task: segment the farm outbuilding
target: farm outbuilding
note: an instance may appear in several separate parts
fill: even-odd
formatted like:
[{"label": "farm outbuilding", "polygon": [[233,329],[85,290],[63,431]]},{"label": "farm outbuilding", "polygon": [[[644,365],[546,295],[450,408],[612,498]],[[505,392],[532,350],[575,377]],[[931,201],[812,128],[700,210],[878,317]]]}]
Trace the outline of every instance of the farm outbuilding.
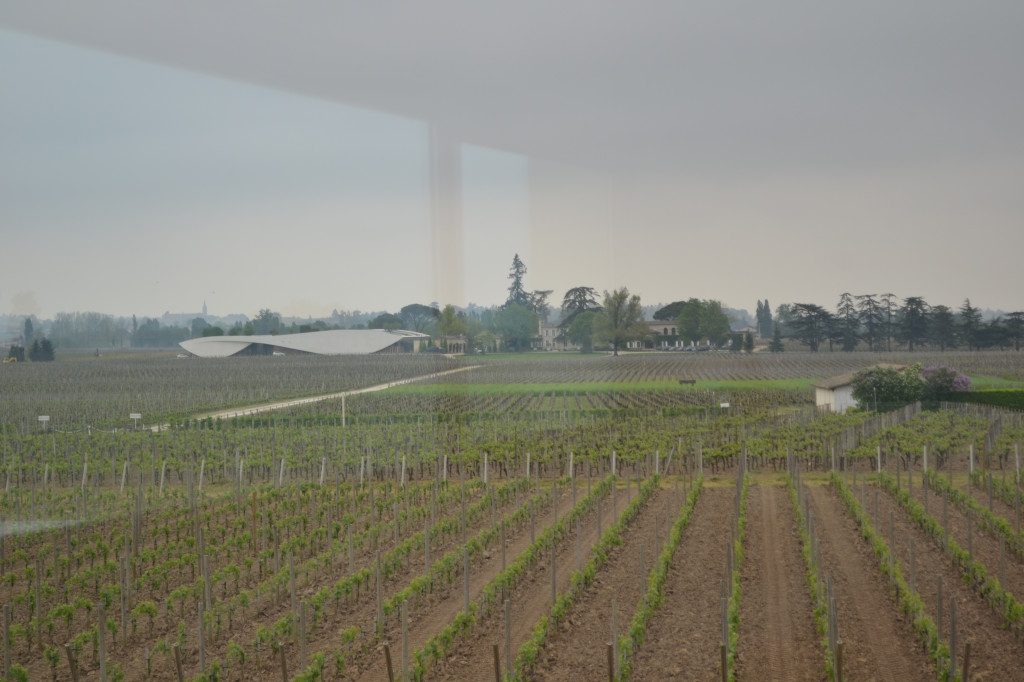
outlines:
[{"label": "farm outbuilding", "polygon": [[853,397],[853,379],[856,373],[846,373],[818,382],[814,384],[816,405],[821,410],[839,413],[843,413],[852,407],[856,407],[856,402]]},{"label": "farm outbuilding", "polygon": [[[853,380],[858,372],[849,372],[814,383],[816,404],[819,410],[841,413],[845,413],[848,409],[856,407],[857,403],[853,396]],[[887,363],[880,363],[863,369],[886,368],[900,370],[905,369],[906,365]]]},{"label": "farm outbuilding", "polygon": [[320,355],[361,355],[398,352],[417,352],[429,337],[425,334],[402,330],[371,329],[367,330],[334,330],[282,335],[214,336],[190,339],[179,344],[182,348],[198,357],[225,357],[245,355],[270,355],[274,353],[300,353]]}]

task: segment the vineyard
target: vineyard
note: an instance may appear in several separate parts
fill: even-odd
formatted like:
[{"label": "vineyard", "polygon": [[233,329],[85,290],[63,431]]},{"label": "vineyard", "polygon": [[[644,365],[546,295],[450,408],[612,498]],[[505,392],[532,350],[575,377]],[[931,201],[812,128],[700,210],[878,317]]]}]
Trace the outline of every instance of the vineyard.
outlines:
[{"label": "vineyard", "polygon": [[[223,362],[129,359],[4,370],[0,415],[0,590],[3,679],[58,680],[791,680],[1024,680],[1023,414],[995,407],[953,404],[929,411],[916,404],[886,413],[819,414],[805,389],[772,381],[832,374],[864,357],[659,356],[488,360],[458,375],[227,419],[201,418],[208,410],[376,386],[471,364],[446,358],[238,359]],[[1014,381],[1024,374],[1011,354],[964,355],[972,373]],[[129,411],[146,411],[167,428],[131,428]],[[730,386],[651,386],[687,379],[746,382]],[[36,414],[51,414],[50,426],[35,423]]]}]

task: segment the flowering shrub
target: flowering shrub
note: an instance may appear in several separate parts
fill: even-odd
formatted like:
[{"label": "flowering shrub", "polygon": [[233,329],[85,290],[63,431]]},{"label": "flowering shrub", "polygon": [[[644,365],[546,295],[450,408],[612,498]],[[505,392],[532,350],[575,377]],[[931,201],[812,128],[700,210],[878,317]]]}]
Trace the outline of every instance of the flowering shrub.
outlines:
[{"label": "flowering shrub", "polygon": [[922,376],[925,382],[924,395],[925,400],[943,400],[952,393],[967,392],[971,390],[971,381],[969,377],[952,368],[945,366],[935,366],[922,369]]}]

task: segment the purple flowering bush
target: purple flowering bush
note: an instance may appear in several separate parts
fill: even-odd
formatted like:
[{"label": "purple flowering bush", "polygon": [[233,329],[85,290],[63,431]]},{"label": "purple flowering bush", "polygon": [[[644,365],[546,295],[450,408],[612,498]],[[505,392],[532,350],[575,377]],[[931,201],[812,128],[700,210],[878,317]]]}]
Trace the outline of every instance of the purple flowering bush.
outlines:
[{"label": "purple flowering bush", "polygon": [[944,366],[925,367],[921,373],[925,383],[924,400],[943,400],[953,393],[967,392],[971,390],[971,381],[969,377],[950,367]]}]

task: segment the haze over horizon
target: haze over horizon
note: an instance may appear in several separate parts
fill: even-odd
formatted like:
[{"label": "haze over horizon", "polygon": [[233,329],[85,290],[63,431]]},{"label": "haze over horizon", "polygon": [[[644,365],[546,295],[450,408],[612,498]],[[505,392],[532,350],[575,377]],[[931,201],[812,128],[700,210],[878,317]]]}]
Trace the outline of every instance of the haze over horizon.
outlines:
[{"label": "haze over horizon", "polygon": [[[332,93],[356,86],[302,81],[303,52],[263,79],[264,63],[191,66],[187,59],[116,46],[106,50],[29,34],[12,4],[0,8],[0,134],[5,162],[0,173],[0,313],[51,315],[59,311],[92,310],[118,315],[197,311],[205,299],[212,314],[253,313],[266,306],[288,316],[326,316],[332,309],[395,310],[409,302],[492,305],[503,302],[512,254],[523,256],[530,289],[554,289],[553,304],[569,286],[628,287],[648,304],[696,296],[751,310],[758,299],[833,305],[841,292],[893,293],[957,307],[966,296],[977,306],[1010,311],[1024,308],[1019,259],[1024,249],[1024,92],[1018,79],[1024,59],[1024,5],[995,2],[981,10],[941,1],[925,9],[869,3],[861,9],[810,10],[793,5],[737,18],[705,2],[673,13],[669,32],[640,15],[623,22],[614,9],[582,14],[580,31],[561,33],[570,20],[553,16],[534,39],[529,25],[512,24],[500,40],[477,14],[439,34],[409,25],[393,36],[395,45],[452,46],[449,53],[402,51],[376,72],[377,45],[340,46],[366,56],[369,91],[400,92],[428,112],[445,112],[466,134],[456,145],[460,223],[451,271],[437,266],[438,235],[432,224],[431,121],[403,113],[402,105],[371,108],[362,93],[347,103]],[[410,91],[407,60],[423,60],[423,82],[442,70],[451,90]],[[237,28],[241,55],[248,35],[259,36],[272,19],[257,12],[252,25]],[[491,130],[457,113],[477,100],[494,122]],[[341,2],[353,26],[381,19],[370,10]],[[395,83],[380,75],[401,62]],[[564,41],[564,60],[545,50]],[[596,41],[609,24],[621,34]],[[765,32],[751,32],[758,20],[770,21]],[[111,15],[111,37],[122,19]]]}]

